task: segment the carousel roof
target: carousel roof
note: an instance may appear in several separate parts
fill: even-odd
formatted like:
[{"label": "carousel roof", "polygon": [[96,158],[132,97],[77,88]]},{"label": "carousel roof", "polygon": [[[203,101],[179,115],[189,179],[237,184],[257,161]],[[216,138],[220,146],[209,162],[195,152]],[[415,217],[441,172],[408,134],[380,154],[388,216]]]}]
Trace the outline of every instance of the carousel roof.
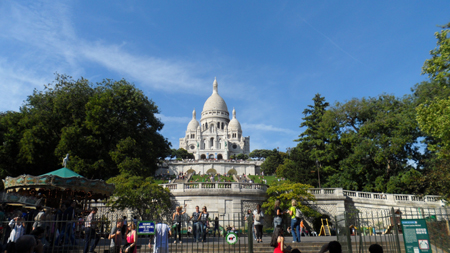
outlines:
[{"label": "carousel roof", "polygon": [[39,176],[44,176],[49,175],[58,176],[62,178],[77,177],[82,177],[82,176],[69,169],[64,167],[64,168],[59,169],[45,174]]},{"label": "carousel roof", "polygon": [[23,175],[16,177],[6,177],[3,181],[6,192],[10,193],[13,192],[27,192],[28,195],[35,196],[41,196],[38,194],[50,191],[63,191],[69,193],[73,197],[79,196],[79,198],[88,199],[103,199],[111,196],[115,188],[113,184],[108,184],[102,180],[92,179],[94,180],[87,179],[67,168],[63,168],[39,176]]}]

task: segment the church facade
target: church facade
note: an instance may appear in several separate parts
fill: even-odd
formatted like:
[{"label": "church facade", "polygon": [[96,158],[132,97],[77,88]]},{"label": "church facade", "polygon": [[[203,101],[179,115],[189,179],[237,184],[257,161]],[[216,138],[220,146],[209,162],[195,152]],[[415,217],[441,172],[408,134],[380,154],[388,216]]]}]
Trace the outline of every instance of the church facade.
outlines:
[{"label": "church facade", "polygon": [[227,105],[224,99],[218,94],[218,83],[216,78],[213,83],[213,91],[211,96],[205,101],[201,115],[200,122],[197,121],[195,108],[192,114],[192,119],[188,124],[185,136],[179,140],[179,147],[185,149],[194,155],[196,160],[205,159],[227,160],[233,155],[244,154],[248,155],[250,152],[250,136],[243,137],[241,126],[236,117],[236,110],[233,108],[231,121]]}]

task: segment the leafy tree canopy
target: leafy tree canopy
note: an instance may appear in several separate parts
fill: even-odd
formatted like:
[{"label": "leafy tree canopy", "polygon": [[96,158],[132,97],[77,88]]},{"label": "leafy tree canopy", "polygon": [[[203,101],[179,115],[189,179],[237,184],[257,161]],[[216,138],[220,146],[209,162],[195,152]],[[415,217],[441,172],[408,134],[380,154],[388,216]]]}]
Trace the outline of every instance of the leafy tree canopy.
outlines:
[{"label": "leafy tree canopy", "polygon": [[156,220],[170,216],[171,203],[170,198],[170,190],[162,187],[155,183],[151,177],[133,176],[126,174],[122,174],[106,181],[115,185],[114,195],[108,200],[107,204],[114,209],[123,210],[127,208],[144,219]]},{"label": "leafy tree canopy", "polygon": [[194,155],[190,153],[186,150],[182,148],[178,148],[180,149],[171,149],[171,153],[170,157],[173,158],[188,159],[194,159]]},{"label": "leafy tree canopy", "polygon": [[287,209],[291,206],[291,202],[294,198],[298,202],[298,206],[306,217],[318,217],[321,215],[318,212],[301,202],[311,202],[315,200],[314,196],[307,191],[313,186],[299,183],[295,183],[288,180],[280,181],[281,182],[274,181],[270,186],[267,191],[268,197],[267,201],[263,203],[262,207],[265,209],[267,214],[272,215],[274,212],[275,201],[280,199],[280,207],[283,211]]},{"label": "leafy tree canopy", "polygon": [[343,187],[347,189],[357,190],[387,192],[386,185],[390,178],[415,168],[411,166],[411,162],[415,163],[418,170],[421,165],[420,161],[422,156],[418,151],[417,140],[421,135],[415,120],[414,106],[410,98],[397,98],[393,96],[384,94],[373,98],[353,99],[345,103],[338,103],[324,115],[323,127],[330,129],[330,136],[333,136],[335,145],[327,145],[326,153],[338,157],[338,164],[325,168],[330,175],[326,185],[332,187]]},{"label": "leafy tree canopy", "polygon": [[107,79],[94,85],[84,78],[76,80],[64,75],[57,75],[54,82],[45,86],[43,91],[35,90],[27,99],[19,112],[5,112],[0,115],[0,138],[1,142],[0,151],[0,161],[0,170],[2,174],[16,176],[22,174],[28,174],[39,175],[60,168],[62,160],[66,154],[70,154],[69,168],[86,177],[106,179],[123,172],[133,175],[151,176],[157,168],[157,160],[166,156],[169,152],[169,143],[159,132],[163,126],[162,122],[154,115],[159,112],[157,106],[132,84],[125,80],[115,81]]},{"label": "leafy tree canopy", "polygon": [[263,149],[254,149],[249,155],[249,157],[256,158],[266,158],[273,154],[273,150]]},{"label": "leafy tree canopy", "polygon": [[272,152],[272,154],[265,159],[265,160],[261,165],[261,169],[266,175],[270,175],[275,173],[278,166],[283,163],[283,160],[285,156],[286,158],[286,153],[280,152],[276,149],[275,148]]}]

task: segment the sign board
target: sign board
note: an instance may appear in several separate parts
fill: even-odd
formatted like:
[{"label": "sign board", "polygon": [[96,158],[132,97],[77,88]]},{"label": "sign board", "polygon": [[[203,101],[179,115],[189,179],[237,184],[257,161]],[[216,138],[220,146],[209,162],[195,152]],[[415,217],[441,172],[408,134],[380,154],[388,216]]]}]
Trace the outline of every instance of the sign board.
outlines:
[{"label": "sign board", "polygon": [[155,223],[152,221],[141,221],[138,223],[138,227],[137,234],[140,235],[154,235],[155,233]]},{"label": "sign board", "polygon": [[238,240],[238,238],[237,234],[236,234],[233,232],[229,232],[228,234],[227,232],[226,239],[227,243],[231,245],[235,244]]},{"label": "sign board", "polygon": [[403,234],[406,253],[431,253],[432,251],[430,247],[430,243],[427,226],[425,219],[401,219],[401,223]]}]

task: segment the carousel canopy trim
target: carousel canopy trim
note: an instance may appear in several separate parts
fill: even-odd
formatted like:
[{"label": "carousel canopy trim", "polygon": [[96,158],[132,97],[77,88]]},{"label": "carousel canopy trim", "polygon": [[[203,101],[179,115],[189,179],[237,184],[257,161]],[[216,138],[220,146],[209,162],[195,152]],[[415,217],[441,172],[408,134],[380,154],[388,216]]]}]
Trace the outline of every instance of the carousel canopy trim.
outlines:
[{"label": "carousel canopy trim", "polygon": [[90,180],[80,176],[72,171],[72,173],[79,176],[67,177],[62,177],[54,174],[49,175],[45,174],[40,176],[24,175],[16,177],[6,177],[3,181],[6,192],[19,191],[19,189],[28,190],[51,190],[55,189],[59,190],[85,193],[93,199],[99,199],[111,196],[115,188],[113,184],[108,184],[102,180]]},{"label": "carousel canopy trim", "polygon": [[69,169],[64,167],[64,168],[59,169],[45,174],[41,175],[42,176],[50,175],[57,176],[64,178],[75,177],[82,177],[82,176]]}]

